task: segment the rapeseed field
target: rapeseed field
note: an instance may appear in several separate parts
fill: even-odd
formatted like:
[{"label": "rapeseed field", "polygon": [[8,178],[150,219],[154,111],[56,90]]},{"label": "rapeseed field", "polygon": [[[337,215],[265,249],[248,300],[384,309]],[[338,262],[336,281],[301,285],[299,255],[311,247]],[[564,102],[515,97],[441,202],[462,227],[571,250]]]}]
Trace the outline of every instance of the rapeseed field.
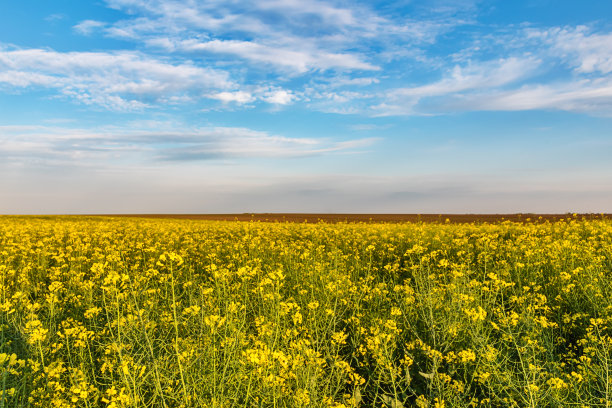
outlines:
[{"label": "rapeseed field", "polygon": [[609,220],[583,220],[573,217],[558,222],[475,224],[311,224],[68,217],[1,217],[0,222],[0,408],[29,407],[394,407],[609,407],[612,403],[612,225]]}]

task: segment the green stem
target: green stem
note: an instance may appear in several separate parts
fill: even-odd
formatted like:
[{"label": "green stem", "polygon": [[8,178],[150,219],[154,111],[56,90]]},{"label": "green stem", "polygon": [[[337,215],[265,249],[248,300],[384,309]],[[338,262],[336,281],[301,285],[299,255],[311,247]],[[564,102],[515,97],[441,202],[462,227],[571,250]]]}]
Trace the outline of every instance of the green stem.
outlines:
[{"label": "green stem", "polygon": [[178,341],[179,341],[178,320],[176,308],[176,301],[175,286],[173,269],[174,268],[170,267],[171,282],[172,298],[172,303],[173,315],[175,334],[175,351],[179,368],[180,377],[183,390],[183,394],[185,403],[188,403],[187,391],[182,364],[180,358],[179,346]]}]

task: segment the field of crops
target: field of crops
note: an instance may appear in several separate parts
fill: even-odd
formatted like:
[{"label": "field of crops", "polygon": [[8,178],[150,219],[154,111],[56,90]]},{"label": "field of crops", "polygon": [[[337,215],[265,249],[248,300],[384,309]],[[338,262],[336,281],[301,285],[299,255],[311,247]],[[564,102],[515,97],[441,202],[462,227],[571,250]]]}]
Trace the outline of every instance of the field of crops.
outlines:
[{"label": "field of crops", "polygon": [[612,400],[612,221],[570,219],[550,223],[442,224],[314,224],[66,217],[0,217],[0,407],[393,407],[520,407],[611,406]]}]

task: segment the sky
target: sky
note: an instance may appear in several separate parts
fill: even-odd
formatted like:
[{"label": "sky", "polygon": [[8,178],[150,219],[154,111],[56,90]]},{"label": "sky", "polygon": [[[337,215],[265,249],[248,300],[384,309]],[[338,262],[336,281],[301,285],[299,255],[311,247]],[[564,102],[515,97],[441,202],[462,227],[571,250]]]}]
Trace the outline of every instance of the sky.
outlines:
[{"label": "sky", "polygon": [[326,213],[419,213],[612,212],[612,3],[608,0],[573,1],[563,0],[409,0],[389,1],[275,0],[146,0],[26,0],[0,2],[0,214],[321,212]]}]

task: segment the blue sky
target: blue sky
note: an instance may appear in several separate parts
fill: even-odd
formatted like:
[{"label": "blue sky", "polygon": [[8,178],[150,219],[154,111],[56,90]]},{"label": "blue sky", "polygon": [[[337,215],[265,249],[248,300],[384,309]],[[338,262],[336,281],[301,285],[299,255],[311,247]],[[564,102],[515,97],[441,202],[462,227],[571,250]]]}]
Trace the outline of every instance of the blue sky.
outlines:
[{"label": "blue sky", "polygon": [[468,212],[611,212],[612,204],[612,2],[605,0],[584,2],[543,0],[519,1],[434,0],[374,1],[284,0],[239,1],[103,0],[89,2],[25,0],[0,4],[0,213],[243,212],[394,212],[417,213]]}]

